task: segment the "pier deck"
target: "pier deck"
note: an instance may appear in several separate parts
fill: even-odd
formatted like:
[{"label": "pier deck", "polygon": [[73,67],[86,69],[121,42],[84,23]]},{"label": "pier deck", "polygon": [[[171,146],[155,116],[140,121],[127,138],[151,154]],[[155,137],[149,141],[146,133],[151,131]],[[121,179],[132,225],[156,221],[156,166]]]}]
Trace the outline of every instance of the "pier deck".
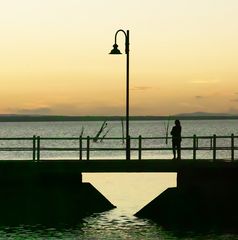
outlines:
[{"label": "pier deck", "polygon": [[72,173],[84,173],[89,172],[93,173],[128,172],[168,172],[166,173],[172,172],[176,173],[180,170],[187,169],[206,168],[214,169],[218,168],[227,169],[238,169],[238,161],[224,161],[218,160],[214,162],[213,160],[188,160],[184,159],[180,160],[156,160],[131,160],[130,161],[124,160],[89,160],[91,161],[83,160],[43,160],[36,162],[31,161],[27,160],[12,160],[0,161],[0,172],[9,171],[17,172],[24,169],[24,172],[30,172],[39,170],[45,172],[55,171]]}]

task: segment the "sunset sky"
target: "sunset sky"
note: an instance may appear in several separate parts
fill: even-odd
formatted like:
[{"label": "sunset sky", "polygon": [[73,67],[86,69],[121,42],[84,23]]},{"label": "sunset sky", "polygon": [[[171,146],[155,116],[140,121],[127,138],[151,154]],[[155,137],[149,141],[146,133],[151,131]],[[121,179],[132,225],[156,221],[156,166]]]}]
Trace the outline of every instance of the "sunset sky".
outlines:
[{"label": "sunset sky", "polygon": [[[111,0],[0,0],[0,114],[37,114],[82,115],[125,115],[125,73],[126,55],[108,55],[114,42],[114,34],[119,29],[130,30],[130,115],[170,115],[185,112],[192,112],[196,111],[238,113],[238,0],[123,0],[119,1]],[[120,50],[124,52],[125,39],[123,34],[118,34],[118,43]]]}]

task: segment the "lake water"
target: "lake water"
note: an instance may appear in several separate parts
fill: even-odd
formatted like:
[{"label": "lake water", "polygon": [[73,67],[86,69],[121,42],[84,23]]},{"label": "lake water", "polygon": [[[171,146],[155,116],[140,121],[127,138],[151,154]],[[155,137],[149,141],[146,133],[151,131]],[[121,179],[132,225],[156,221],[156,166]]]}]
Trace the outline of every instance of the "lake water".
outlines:
[{"label": "lake water", "polygon": [[[167,188],[176,186],[176,174],[148,173],[107,173],[90,174],[83,174],[83,181],[92,183],[96,188],[114,204],[118,207],[112,210],[90,216],[83,219],[81,223],[76,226],[47,227],[39,225],[31,226],[20,225],[15,227],[5,226],[0,226],[0,239],[84,239],[88,240],[99,239],[123,239],[127,240],[134,239],[148,239],[152,240],[159,239],[233,239],[238,239],[238,236],[234,235],[213,233],[202,235],[195,233],[180,233],[166,230],[154,222],[146,219],[140,219],[134,216],[135,213],[152,200]],[[31,137],[34,135],[38,135],[42,137],[79,137],[83,125],[85,127],[84,136],[95,136],[101,126],[102,122],[40,122],[24,123],[0,123],[0,137]],[[227,136],[233,134],[238,135],[238,121],[234,120],[187,121],[181,121],[183,129],[182,136],[191,136],[195,134],[199,136],[209,136],[214,134]],[[165,122],[161,121],[132,121],[130,125],[130,136],[135,137],[141,135],[145,137],[156,137],[165,136]],[[108,122],[108,127],[109,131],[107,137],[122,137],[121,122]],[[77,158],[79,153],[64,153],[53,155],[47,152],[42,156],[45,158],[51,158],[55,156],[57,159],[62,157],[67,158]],[[15,152],[7,153],[1,152],[1,158],[27,158],[31,159],[32,154],[24,155]],[[172,155],[169,150],[161,157],[171,159]],[[230,158],[229,152],[221,152],[220,157]],[[144,144],[153,146],[159,143],[150,141]],[[0,141],[1,147],[7,146],[4,141]],[[124,151],[118,154],[120,158],[124,157]],[[153,154],[144,157],[154,158]],[[210,153],[201,153],[203,157]],[[183,145],[188,144],[184,140]],[[14,145],[19,146],[18,141]],[[169,127],[171,129],[172,121]],[[123,145],[120,141],[118,144]],[[226,144],[222,142],[218,144]],[[103,156],[101,152],[100,158]]]}]

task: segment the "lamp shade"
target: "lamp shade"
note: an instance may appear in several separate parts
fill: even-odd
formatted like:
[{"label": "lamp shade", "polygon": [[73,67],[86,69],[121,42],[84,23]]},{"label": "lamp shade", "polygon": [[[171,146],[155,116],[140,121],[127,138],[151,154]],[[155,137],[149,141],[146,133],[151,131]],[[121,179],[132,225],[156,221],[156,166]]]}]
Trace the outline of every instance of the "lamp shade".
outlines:
[{"label": "lamp shade", "polygon": [[119,45],[115,44],[114,43],[113,48],[110,53],[111,54],[122,54],[118,48],[118,46]]}]

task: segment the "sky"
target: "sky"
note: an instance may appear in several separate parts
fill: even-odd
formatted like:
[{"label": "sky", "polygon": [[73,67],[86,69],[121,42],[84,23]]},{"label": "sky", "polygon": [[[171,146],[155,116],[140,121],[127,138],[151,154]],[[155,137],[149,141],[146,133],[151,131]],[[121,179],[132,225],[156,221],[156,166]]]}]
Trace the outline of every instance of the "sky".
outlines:
[{"label": "sky", "polygon": [[[119,1],[109,0],[0,0],[0,114],[88,115],[125,115],[126,81],[126,55],[108,55],[114,43],[115,32],[120,29],[130,30],[130,115],[169,115],[192,112],[211,112],[238,113],[238,0],[123,0]],[[125,49],[125,36],[120,32],[117,37],[117,43],[122,53]]]}]

